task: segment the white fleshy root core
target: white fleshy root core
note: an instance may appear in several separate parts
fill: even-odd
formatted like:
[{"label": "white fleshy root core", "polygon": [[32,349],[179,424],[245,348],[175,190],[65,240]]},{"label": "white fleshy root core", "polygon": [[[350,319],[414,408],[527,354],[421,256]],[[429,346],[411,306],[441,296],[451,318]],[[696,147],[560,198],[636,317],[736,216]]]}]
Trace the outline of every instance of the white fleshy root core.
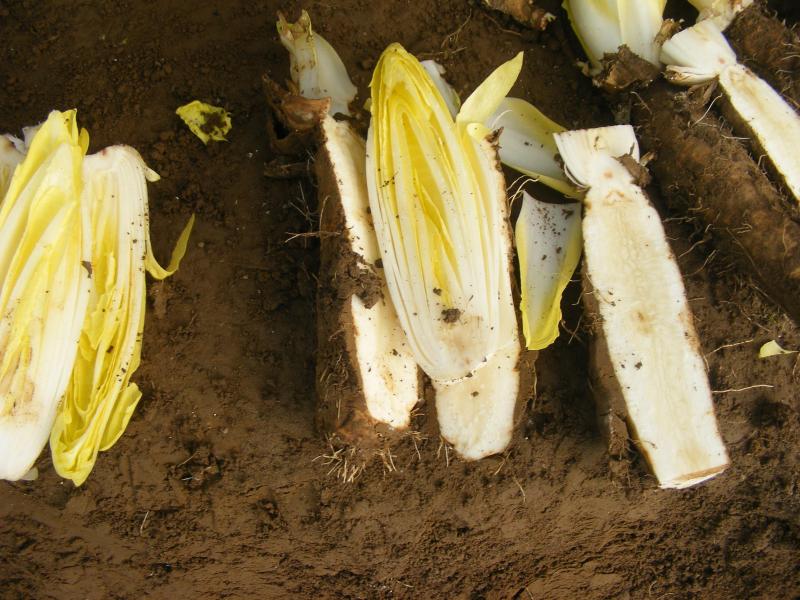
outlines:
[{"label": "white fleshy root core", "polygon": [[[384,282],[382,299],[368,309],[356,294],[351,297],[351,310],[359,375],[366,405],[371,417],[396,429],[406,428],[410,422],[410,414],[419,397],[417,368]],[[366,265],[374,265],[380,256],[370,215],[365,172],[366,159],[364,142],[346,122],[338,122],[327,116],[322,124],[325,141],[338,185],[345,219],[345,229],[352,249]]]},{"label": "white fleshy root core", "polygon": [[556,140],[568,172],[581,186],[589,188],[585,200],[583,231],[586,267],[599,308],[602,330],[612,364],[640,450],[647,459],[661,486],[665,488],[685,488],[719,474],[728,464],[727,453],[718,431],[710,389],[679,269],[666,239],[659,216],[626,168],[616,157],[629,152],[634,158],[639,154],[632,127],[621,126],[556,134]]},{"label": "white fleshy root core", "polygon": [[436,393],[436,409],[442,436],[451,444],[459,455],[468,460],[477,460],[503,451],[510,442],[513,432],[515,406],[519,392],[519,382],[518,363],[520,355],[520,345],[516,343],[499,351],[468,378],[455,382],[433,382]]}]

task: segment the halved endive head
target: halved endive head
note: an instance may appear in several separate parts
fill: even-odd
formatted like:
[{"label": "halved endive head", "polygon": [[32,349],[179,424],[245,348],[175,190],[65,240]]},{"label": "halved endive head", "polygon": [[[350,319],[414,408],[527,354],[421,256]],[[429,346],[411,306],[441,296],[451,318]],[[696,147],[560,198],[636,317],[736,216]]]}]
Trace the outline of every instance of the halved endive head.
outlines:
[{"label": "halved endive head", "polygon": [[345,66],[335,50],[322,36],[312,30],[311,21],[307,12],[303,10],[297,23],[288,23],[280,12],[277,27],[281,42],[290,54],[290,65],[292,81],[297,87],[297,92],[305,98],[312,99],[331,98],[331,114],[350,115],[349,106],[357,94],[357,88],[352,84]]},{"label": "halved endive head", "polygon": [[688,0],[699,12],[697,21],[712,20],[723,31],[733,20],[738,13],[752,4],[754,0]]},{"label": "halved endive head", "polygon": [[616,53],[621,46],[625,45],[635,54],[655,65],[659,65],[659,46],[657,38],[662,26],[666,0],[564,0],[564,7],[567,11],[572,26],[590,61],[592,74],[597,74],[601,68],[601,61],[604,55]]},{"label": "halved endive head", "polygon": [[25,157],[15,170],[0,210],[0,478],[14,480],[23,478],[33,465],[49,435],[57,409],[69,381],[88,300],[91,281],[90,232],[86,226],[88,212],[80,202],[82,160],[88,144],[88,136],[78,129],[74,111],[54,111],[33,137]]},{"label": "halved endive head", "polygon": [[513,85],[521,68],[522,54],[501,66],[485,80],[465,102],[454,120],[439,90],[419,61],[395,43],[385,50],[376,66],[371,84],[371,121],[367,145],[367,176],[370,205],[390,294],[417,362],[434,381],[454,381],[468,376],[503,348],[518,343],[511,291],[510,263],[511,243],[504,181],[493,144],[485,124]]},{"label": "halved endive head", "polygon": [[87,313],[83,321],[78,353],[64,400],[60,405],[50,438],[53,463],[58,474],[81,486],[94,466],[99,451],[109,449],[123,433],[141,396],[138,386],[130,380],[140,361],[146,302],[145,269],[158,279],[173,273],[185,252],[193,217],[179,239],[170,264],[166,269],[159,266],[152,253],[149,234],[147,180],[155,181],[159,177],[146,167],[140,155],[132,147],[118,145],[110,147],[85,158],[82,169],[83,187],[81,202],[89,211],[92,236],[91,259],[93,284]]}]

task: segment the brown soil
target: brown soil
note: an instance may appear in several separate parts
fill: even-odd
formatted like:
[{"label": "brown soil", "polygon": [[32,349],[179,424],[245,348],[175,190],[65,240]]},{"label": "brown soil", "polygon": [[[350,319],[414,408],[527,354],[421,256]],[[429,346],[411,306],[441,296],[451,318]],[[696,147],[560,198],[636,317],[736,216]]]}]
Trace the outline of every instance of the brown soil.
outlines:
[{"label": "brown soil", "polygon": [[[93,134],[92,149],[119,142],[133,144],[164,179],[151,187],[153,235],[162,257],[190,213],[199,216],[189,252],[177,276],[152,287],[142,367],[135,377],[145,393],[127,431],[113,449],[101,455],[88,483],[78,489],[56,477],[48,457],[41,458],[38,482],[0,484],[0,596],[12,598],[374,598],[788,598],[800,596],[800,418],[795,355],[757,360],[758,344],[777,337],[792,348],[800,346],[798,331],[689,222],[667,220],[708,362],[723,436],[733,463],[724,475],[691,491],[659,491],[637,457],[624,469],[611,468],[588,391],[583,333],[567,334],[537,358],[539,399],[525,410],[522,435],[504,456],[466,464],[441,445],[428,407],[415,418],[416,435],[403,437],[392,449],[393,473],[377,460],[351,485],[336,480],[337,459],[314,429],[315,278],[318,246],[312,238],[289,236],[314,229],[314,189],[308,181],[267,179],[266,117],[260,77],[266,71],[279,81],[287,76],[287,59],[273,28],[278,7],[295,17],[301,5],[254,0],[133,2],[20,0],[1,4],[0,131],[13,131],[43,119],[51,108],[78,107],[80,120]],[[516,91],[567,127],[610,122],[599,96],[571,63],[577,51],[556,1],[541,3],[560,17],[544,34],[525,32],[498,14],[489,15],[463,1],[420,2],[347,0],[306,4],[318,29],[338,48],[362,92],[379,52],[392,40],[444,63],[462,94],[499,63],[524,48],[527,67]],[[192,98],[223,106],[233,114],[229,143],[202,145],[173,113]],[[565,317],[573,330],[581,314],[573,305]]]}]

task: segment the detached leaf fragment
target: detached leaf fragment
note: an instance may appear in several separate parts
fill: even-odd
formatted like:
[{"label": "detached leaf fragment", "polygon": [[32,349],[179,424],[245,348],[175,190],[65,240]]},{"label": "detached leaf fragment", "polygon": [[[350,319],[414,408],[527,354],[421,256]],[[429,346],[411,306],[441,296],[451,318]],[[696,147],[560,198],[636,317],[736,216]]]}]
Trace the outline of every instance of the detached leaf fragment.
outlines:
[{"label": "detached leaf fragment", "polygon": [[230,130],[232,125],[229,113],[225,109],[202,102],[195,100],[178,108],[176,113],[196,136],[206,144],[210,141],[227,141],[225,136]]},{"label": "detached leaf fragment", "polygon": [[523,191],[522,208],[515,227],[515,237],[520,268],[521,288],[520,311],[522,315],[523,330],[528,350],[537,350],[545,348],[555,341],[558,336],[558,327],[561,320],[561,297],[580,259],[582,249],[581,226],[581,207],[579,203],[556,204],[543,203]]},{"label": "detached leaf fragment", "polygon": [[797,350],[788,350],[780,346],[776,340],[772,340],[762,345],[759,351],[759,358],[761,359],[779,355],[792,354],[797,353]]}]

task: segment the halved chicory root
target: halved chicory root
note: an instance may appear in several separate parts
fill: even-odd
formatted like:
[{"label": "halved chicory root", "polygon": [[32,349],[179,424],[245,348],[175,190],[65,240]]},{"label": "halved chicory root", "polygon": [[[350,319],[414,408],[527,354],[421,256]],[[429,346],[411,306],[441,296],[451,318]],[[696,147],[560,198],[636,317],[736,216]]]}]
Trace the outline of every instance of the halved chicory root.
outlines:
[{"label": "halved chicory root", "polygon": [[[714,107],[709,107],[711,88],[693,89],[686,93],[677,93],[661,82],[652,83],[656,67],[624,47],[616,49],[610,46],[601,49],[607,56],[594,56],[608,67],[603,73],[615,75],[604,89],[611,94],[611,101],[622,105],[625,113],[630,112],[630,121],[640,129],[644,148],[658,157],[652,164],[665,200],[676,210],[688,210],[710,229],[718,245],[754,275],[767,295],[779,303],[796,322],[800,322],[800,227],[797,223],[796,210],[774,187],[745,149],[716,116]],[[638,93],[632,100],[615,94],[629,87],[638,87]],[[572,21],[578,36],[593,23]],[[690,60],[702,59],[704,55],[699,52],[689,55]],[[614,69],[620,63],[624,68]]]},{"label": "halved chicory root", "polygon": [[639,161],[638,144],[630,125],[560,133],[555,136],[567,172],[576,183],[588,189],[584,202],[583,232],[586,275],[591,284],[598,319],[595,343],[603,345],[627,413],[627,418],[638,447],[647,460],[661,487],[668,488],[688,487],[721,473],[728,465],[728,456],[718,431],[708,380],[687,301],[681,275],[664,233],[660,218],[624,162]]},{"label": "halved chicory root", "polygon": [[382,423],[396,430],[406,429],[410,423],[410,414],[420,395],[418,370],[388,293],[380,264],[378,247],[370,215],[364,168],[366,161],[364,140],[345,122],[338,122],[327,115],[320,125],[321,140],[315,163],[320,207],[320,266],[317,296],[317,324],[318,342],[317,365],[318,428],[346,442],[363,446],[377,440],[376,427]]},{"label": "halved chicory root", "polygon": [[378,446],[383,435],[409,427],[411,411],[421,396],[420,375],[387,290],[370,211],[365,172],[366,159],[365,142],[348,121],[335,121],[330,114],[338,113],[349,114],[348,106],[356,92],[341,60],[331,45],[312,30],[310,17],[304,10],[298,23],[290,24],[281,15],[277,25],[282,43],[290,53],[292,84],[300,94],[287,92],[265,77],[265,90],[273,114],[290,133],[283,139],[270,141],[282,152],[307,152],[314,143],[317,147],[315,163],[320,221],[320,265],[317,295],[317,327],[318,341],[316,379],[318,399],[317,428],[335,441],[363,449]]},{"label": "halved chicory root", "polygon": [[662,46],[662,61],[668,65],[665,75],[670,81],[684,85],[694,85],[717,79],[729,106],[725,116],[751,140],[755,156],[765,155],[780,178],[796,199],[800,202],[800,155],[796,151],[796,143],[800,136],[800,115],[768,84],[743,65],[737,62],[736,56],[713,20],[705,20],[676,34]]}]

